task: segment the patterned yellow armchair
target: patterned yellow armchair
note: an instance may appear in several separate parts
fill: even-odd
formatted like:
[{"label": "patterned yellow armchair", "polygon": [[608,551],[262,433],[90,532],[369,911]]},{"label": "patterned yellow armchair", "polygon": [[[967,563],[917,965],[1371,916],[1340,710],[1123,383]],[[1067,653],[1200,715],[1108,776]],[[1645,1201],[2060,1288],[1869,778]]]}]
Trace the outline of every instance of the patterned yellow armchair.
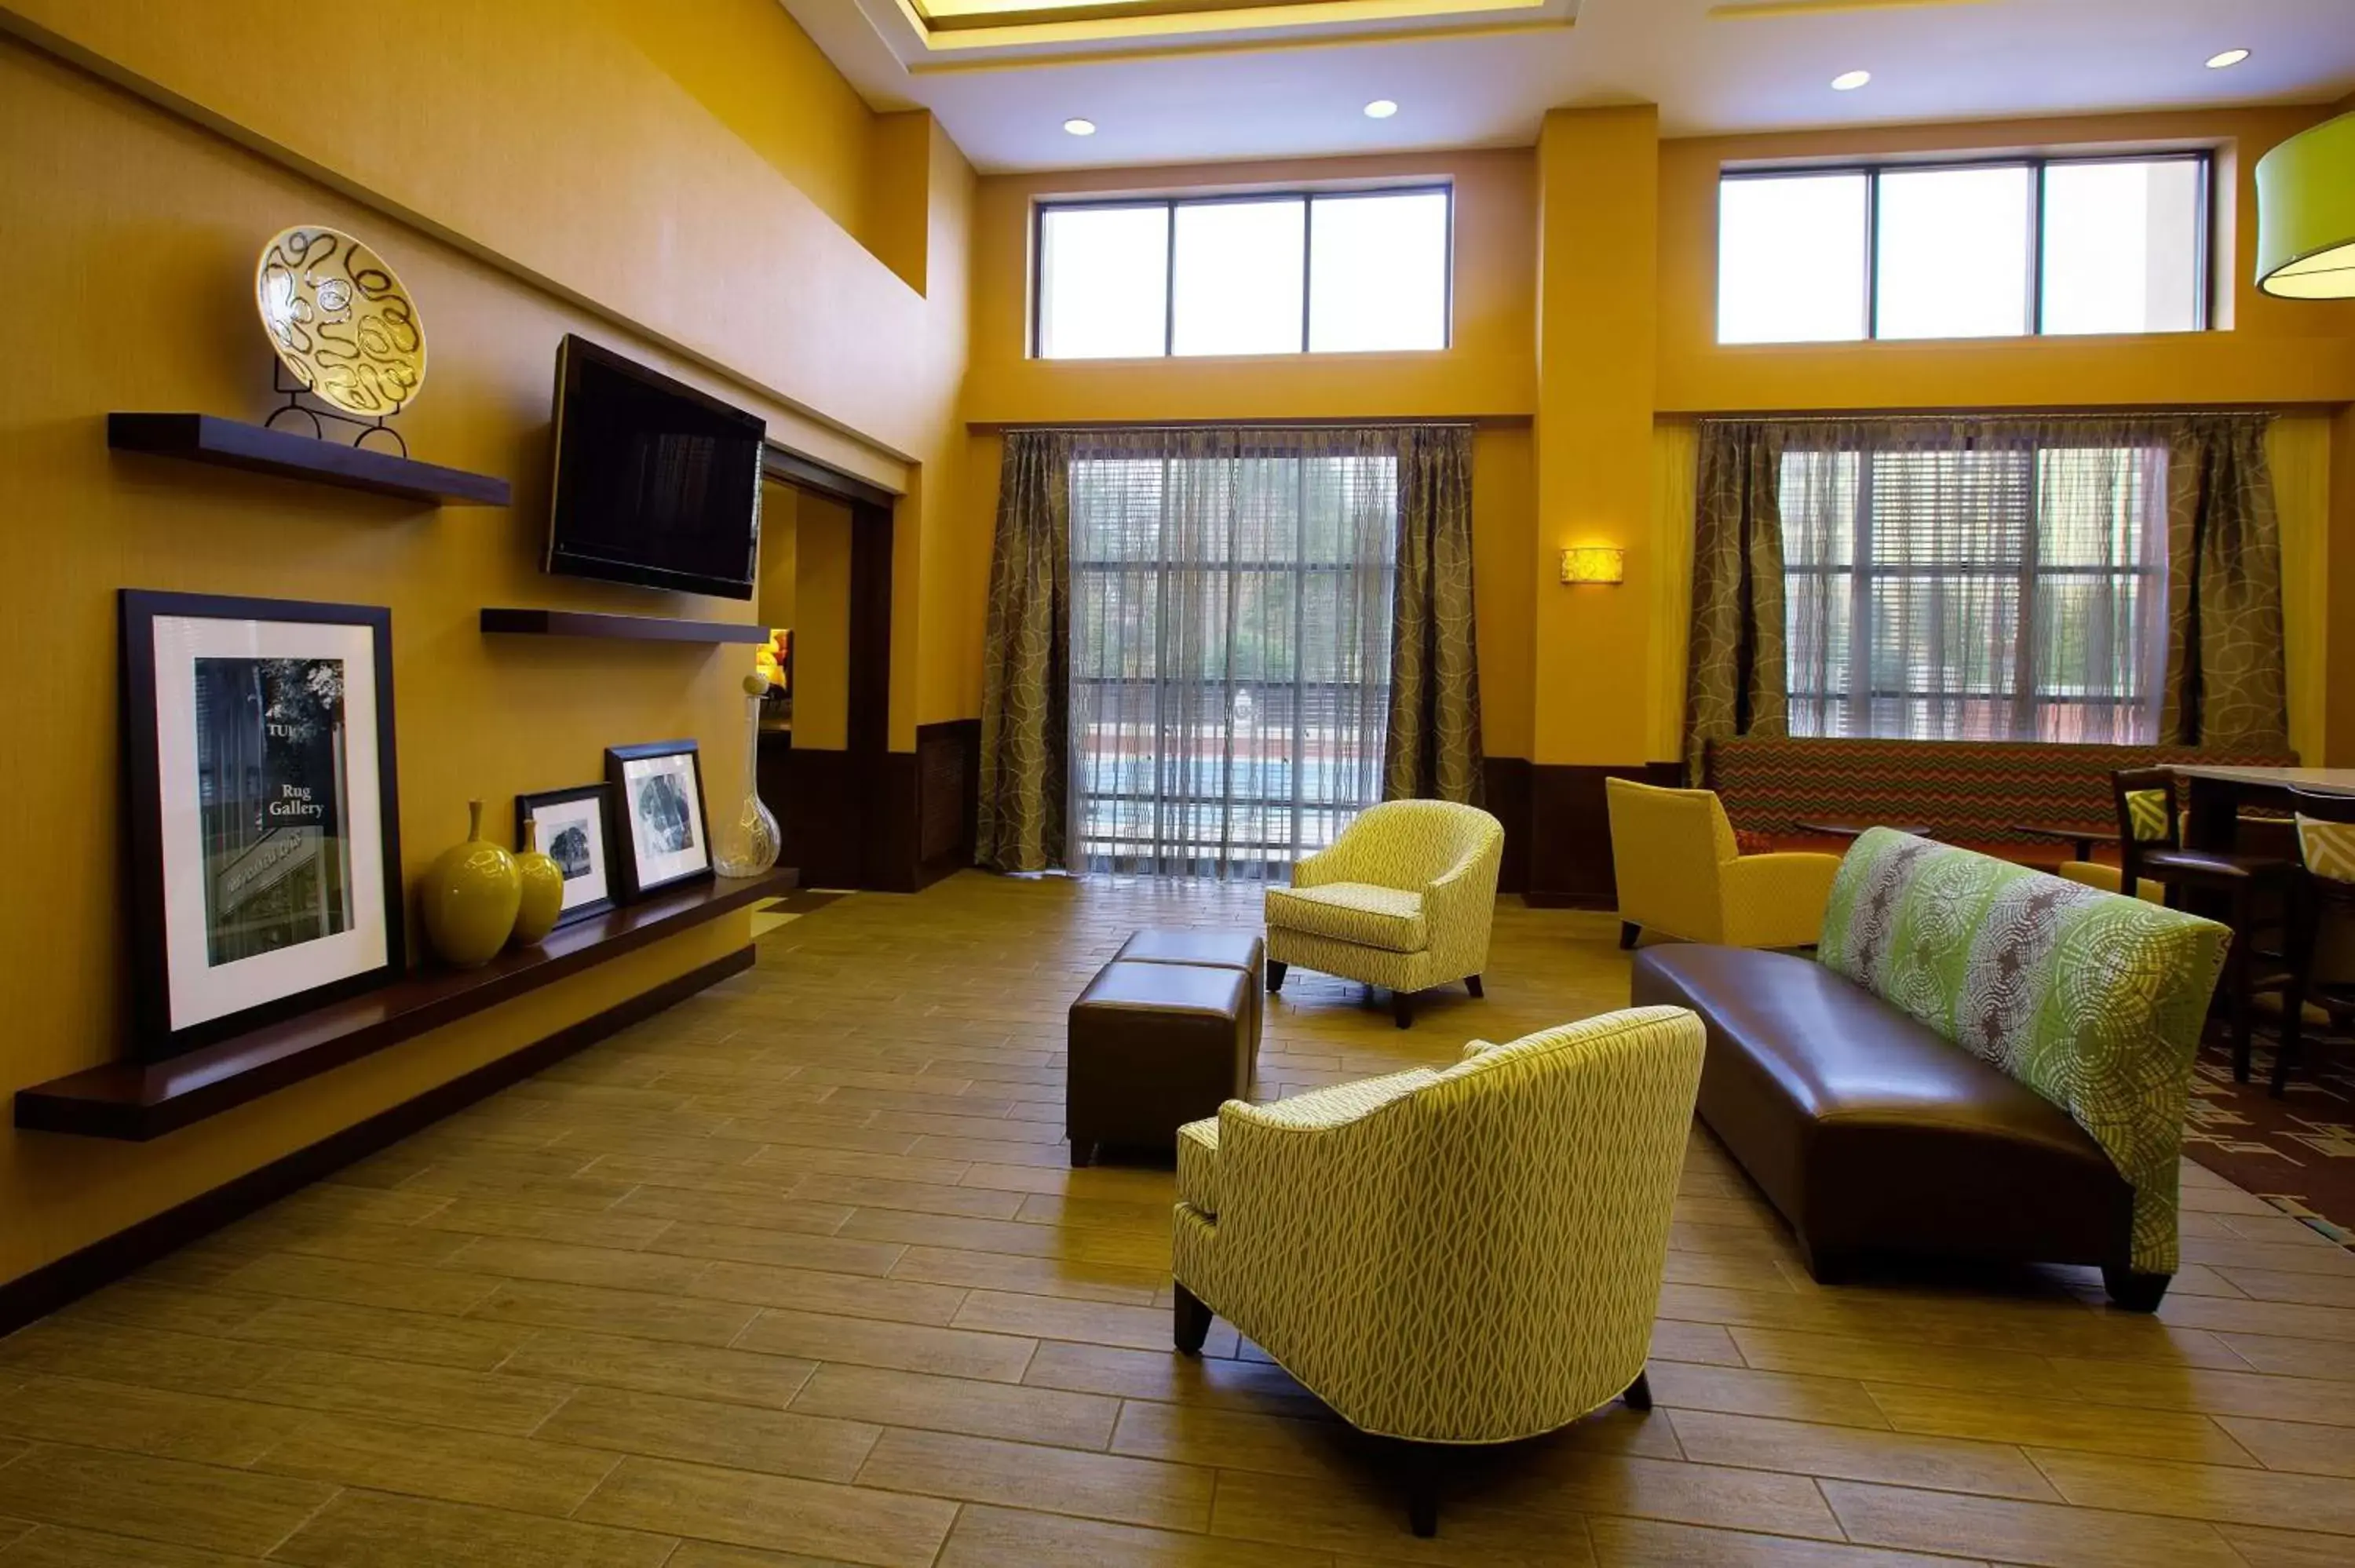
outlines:
[{"label": "patterned yellow armchair", "polygon": [[1815,944],[1840,857],[1804,853],[1742,855],[1722,804],[1711,790],[1666,789],[1613,778],[1605,781],[1624,947],[1633,947],[1643,931],[1720,946],[1770,948],[1804,947]]},{"label": "patterned yellow armchair", "polygon": [[[1702,1024],[1680,1007],[1611,1013],[1496,1046],[1475,1041],[1447,1071],[1420,1069],[1256,1106],[1235,1100],[1179,1131],[1174,1264],[1177,1348],[1198,1354],[1214,1314],[1227,1319],[1355,1427],[1403,1444],[1464,1446],[1502,1444],[1553,1431],[1618,1398],[1649,1408],[1645,1369],[1702,1059]],[[1405,1450],[1411,1517],[1418,1535],[1436,1527],[1435,1455]]]},{"label": "patterned yellow armchair", "polygon": [[1475,807],[1434,800],[1397,800],[1367,809],[1328,848],[1298,863],[1291,887],[1270,889],[1265,895],[1268,991],[1278,991],[1291,963],[1391,990],[1398,1027],[1412,1023],[1411,993],[1461,980],[1476,998],[1483,994],[1479,973],[1486,968],[1504,833],[1497,819]]}]

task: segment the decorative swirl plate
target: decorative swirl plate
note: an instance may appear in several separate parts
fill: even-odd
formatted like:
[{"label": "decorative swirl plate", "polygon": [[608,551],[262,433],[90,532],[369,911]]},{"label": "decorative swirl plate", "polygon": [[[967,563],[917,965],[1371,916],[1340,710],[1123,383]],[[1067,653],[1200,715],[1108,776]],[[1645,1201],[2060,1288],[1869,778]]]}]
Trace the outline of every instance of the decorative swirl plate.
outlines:
[{"label": "decorative swirl plate", "polygon": [[279,358],[314,395],[346,412],[368,419],[395,414],[413,399],[426,374],[426,342],[415,307],[389,266],[365,243],[331,228],[306,226],[289,228],[272,238],[261,255],[256,276],[257,305]]}]

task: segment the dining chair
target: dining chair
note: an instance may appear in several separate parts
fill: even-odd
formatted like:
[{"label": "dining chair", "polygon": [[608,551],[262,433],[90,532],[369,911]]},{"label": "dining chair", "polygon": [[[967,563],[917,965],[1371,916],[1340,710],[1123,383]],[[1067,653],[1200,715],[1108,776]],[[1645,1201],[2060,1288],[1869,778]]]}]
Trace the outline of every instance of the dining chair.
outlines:
[{"label": "dining chair", "polygon": [[2355,797],[2296,788],[2289,790],[2295,816],[2301,874],[2296,883],[2289,929],[2288,956],[2292,985],[2284,999],[2282,1033],[2270,1086],[2273,1097],[2282,1097],[2302,1046],[2307,1005],[2319,1005],[2338,1029],[2355,1017],[2355,984],[2346,980],[2318,981],[2317,971],[2321,936],[2328,929],[2355,930]]},{"label": "dining chair", "polygon": [[2268,990],[2288,995],[2293,988],[2286,955],[2259,952],[2254,939],[2268,914],[2286,927],[2297,874],[2295,864],[2280,857],[2187,848],[2183,843],[2180,779],[2171,768],[2121,769],[2113,774],[2113,793],[2119,839],[2121,887],[2137,887],[2145,880],[2163,885],[2169,906],[2180,906],[2186,893],[2204,906],[2194,910],[2222,920],[2233,932],[2222,989],[2230,1008],[2234,1079],[2245,1083],[2250,1077],[2254,996]]}]

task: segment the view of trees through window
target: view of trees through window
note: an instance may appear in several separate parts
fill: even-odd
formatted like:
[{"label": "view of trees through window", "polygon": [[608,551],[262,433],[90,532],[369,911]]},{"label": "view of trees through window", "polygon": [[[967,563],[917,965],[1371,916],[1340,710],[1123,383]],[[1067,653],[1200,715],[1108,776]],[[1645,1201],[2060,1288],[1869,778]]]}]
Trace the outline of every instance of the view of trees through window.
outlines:
[{"label": "view of trees through window", "polygon": [[1081,852],[1091,869],[1170,874],[1266,875],[1324,845],[1381,791],[1397,511],[1395,457],[1381,453],[1323,455],[1241,450],[1209,455],[1105,455],[1071,462],[1073,798]]}]

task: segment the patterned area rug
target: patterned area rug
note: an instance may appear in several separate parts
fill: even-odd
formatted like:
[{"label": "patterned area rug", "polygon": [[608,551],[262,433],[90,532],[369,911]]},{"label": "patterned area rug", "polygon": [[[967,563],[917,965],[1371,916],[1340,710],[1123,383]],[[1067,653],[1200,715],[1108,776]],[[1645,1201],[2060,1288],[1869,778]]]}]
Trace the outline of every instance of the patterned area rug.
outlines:
[{"label": "patterned area rug", "polygon": [[2259,1033],[2251,1083],[2238,1085],[2232,1078],[2229,1043],[2213,1033],[2196,1062],[2184,1152],[2201,1167],[2241,1185],[2345,1245],[2355,1246],[2355,1052],[2343,1044],[2327,1044],[2306,1054],[2307,1067],[2293,1079],[2284,1099],[2275,1100],[2266,1092],[2274,1044],[2268,1033]]}]

